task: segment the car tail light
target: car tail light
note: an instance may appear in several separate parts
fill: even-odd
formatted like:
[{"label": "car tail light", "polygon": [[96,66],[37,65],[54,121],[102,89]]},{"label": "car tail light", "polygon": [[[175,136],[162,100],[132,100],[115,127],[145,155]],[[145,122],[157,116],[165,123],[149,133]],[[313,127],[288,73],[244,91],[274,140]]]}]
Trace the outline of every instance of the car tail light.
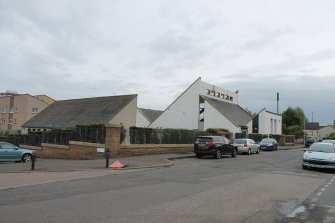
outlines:
[{"label": "car tail light", "polygon": [[244,144],[244,147],[248,147],[248,145],[246,144]]},{"label": "car tail light", "polygon": [[217,143],[215,142],[207,142],[208,145],[215,145]]}]

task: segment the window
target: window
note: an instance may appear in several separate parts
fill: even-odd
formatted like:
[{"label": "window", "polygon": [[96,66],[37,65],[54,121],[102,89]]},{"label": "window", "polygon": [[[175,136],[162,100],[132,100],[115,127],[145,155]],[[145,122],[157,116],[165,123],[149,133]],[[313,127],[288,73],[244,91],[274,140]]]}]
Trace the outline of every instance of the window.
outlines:
[{"label": "window", "polygon": [[9,119],[9,124],[13,124],[13,119]]},{"label": "window", "polygon": [[38,112],[38,108],[32,108],[32,113],[34,113],[34,114]]},{"label": "window", "polygon": [[15,119],[13,119],[13,123],[16,124],[17,124],[17,120]]},{"label": "window", "polygon": [[2,113],[6,113],[6,108],[3,108],[2,111]]}]

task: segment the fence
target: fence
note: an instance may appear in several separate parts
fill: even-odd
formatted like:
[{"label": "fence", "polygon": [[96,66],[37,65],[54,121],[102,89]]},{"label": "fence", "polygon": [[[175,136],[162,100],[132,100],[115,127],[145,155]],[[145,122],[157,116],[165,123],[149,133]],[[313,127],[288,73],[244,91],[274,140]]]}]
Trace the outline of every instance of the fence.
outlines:
[{"label": "fence", "polygon": [[194,142],[199,135],[208,135],[208,133],[203,131],[194,130],[178,129],[159,129],[143,128],[131,127],[130,130],[130,143],[133,144],[187,144],[194,143]]},{"label": "fence", "polygon": [[6,141],[13,144],[18,146],[22,144],[34,146],[41,146],[41,143],[57,144],[62,145],[68,145],[70,141],[78,141],[105,144],[105,129],[104,125],[95,125],[93,126],[78,126],[74,129],[70,130],[57,130],[45,132],[34,133],[30,133],[26,135],[12,135],[0,137],[0,141]]}]

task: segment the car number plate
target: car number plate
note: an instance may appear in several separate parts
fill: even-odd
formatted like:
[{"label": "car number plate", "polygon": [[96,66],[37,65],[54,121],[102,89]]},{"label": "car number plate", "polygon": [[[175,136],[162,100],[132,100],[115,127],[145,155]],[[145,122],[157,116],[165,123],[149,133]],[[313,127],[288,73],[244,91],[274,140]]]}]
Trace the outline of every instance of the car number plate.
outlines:
[{"label": "car number plate", "polygon": [[205,147],[205,144],[199,144],[199,148],[202,149],[206,148]]}]

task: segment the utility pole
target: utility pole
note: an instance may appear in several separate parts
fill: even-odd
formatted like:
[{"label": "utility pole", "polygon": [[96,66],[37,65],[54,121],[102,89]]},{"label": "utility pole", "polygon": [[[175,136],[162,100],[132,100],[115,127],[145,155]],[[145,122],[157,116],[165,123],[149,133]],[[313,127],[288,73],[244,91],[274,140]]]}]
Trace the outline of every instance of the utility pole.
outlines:
[{"label": "utility pole", "polygon": [[279,92],[277,92],[277,114],[279,114]]}]

